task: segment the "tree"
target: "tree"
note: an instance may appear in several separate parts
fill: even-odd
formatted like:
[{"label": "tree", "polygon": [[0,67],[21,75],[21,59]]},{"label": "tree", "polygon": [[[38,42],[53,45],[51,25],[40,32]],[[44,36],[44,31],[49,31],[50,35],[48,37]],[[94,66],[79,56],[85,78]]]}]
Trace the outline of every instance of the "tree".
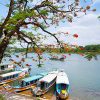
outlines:
[{"label": "tree", "polygon": [[[71,23],[73,19],[73,17],[77,17],[78,16],[78,12],[83,12],[85,15],[87,11],[91,9],[89,5],[88,5],[85,7],[84,8],[79,5],[80,0],[73,0],[73,3],[72,0],[40,0],[37,4],[36,0],[9,0],[10,2],[10,4],[6,6],[10,8],[9,9],[7,16],[1,20],[0,25],[0,61],[1,62],[4,55],[4,53],[9,44],[11,39],[16,38],[17,40],[22,42],[23,40],[26,44],[27,42],[27,51],[30,45],[37,53],[40,59],[39,51],[40,50],[36,51],[35,47],[39,48],[38,42],[40,37],[38,35],[37,37],[33,34],[35,33],[30,33],[26,31],[27,28],[32,27],[32,29],[37,31],[38,34],[38,29],[40,29],[44,32],[48,34],[56,39],[58,45],[62,48],[63,48],[62,44],[64,44],[58,39],[60,38],[57,38],[56,34],[52,33],[48,31],[47,32],[47,28],[53,25],[58,25],[60,21],[64,19]],[[77,33],[74,37],[78,37]],[[85,2],[86,2],[86,0],[82,0]],[[42,35],[43,37],[43,34]]]}]

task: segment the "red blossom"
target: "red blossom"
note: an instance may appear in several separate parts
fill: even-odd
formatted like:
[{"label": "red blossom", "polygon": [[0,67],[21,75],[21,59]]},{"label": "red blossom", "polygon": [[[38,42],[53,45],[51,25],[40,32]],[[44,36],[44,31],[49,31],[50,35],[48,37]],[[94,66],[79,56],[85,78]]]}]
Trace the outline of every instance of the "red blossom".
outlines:
[{"label": "red blossom", "polygon": [[26,66],[31,66],[28,64],[26,64]]},{"label": "red blossom", "polygon": [[66,47],[66,51],[69,51],[68,47],[67,49]]},{"label": "red blossom", "polygon": [[79,55],[84,56],[84,54],[81,54]]},{"label": "red blossom", "polygon": [[86,9],[89,10],[90,8],[90,6],[87,6]]},{"label": "red blossom", "polygon": [[67,31],[65,34],[69,34]]},{"label": "red blossom", "polygon": [[83,12],[86,13],[86,9],[84,9]]},{"label": "red blossom", "polygon": [[73,37],[78,38],[78,34],[74,34]]},{"label": "red blossom", "polygon": [[84,50],[84,48],[82,47],[80,47],[80,50]]}]

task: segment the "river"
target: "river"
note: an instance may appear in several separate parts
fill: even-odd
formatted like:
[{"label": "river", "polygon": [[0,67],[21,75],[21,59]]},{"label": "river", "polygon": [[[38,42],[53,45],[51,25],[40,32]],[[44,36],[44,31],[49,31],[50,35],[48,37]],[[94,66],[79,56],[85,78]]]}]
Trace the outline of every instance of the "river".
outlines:
[{"label": "river", "polygon": [[[23,63],[23,65],[27,64],[27,63],[31,65],[31,75],[38,74],[36,73],[47,71],[47,72],[52,70],[53,69],[65,69],[63,70],[67,73],[70,83],[70,97],[69,95],[70,100],[100,100],[100,56],[98,56],[98,60],[93,59],[90,61],[89,61],[85,58],[79,55],[75,54],[70,55],[66,54],[65,54],[67,58],[66,59],[65,61],[59,61],[49,60],[49,55],[45,53],[44,55],[43,53],[43,63],[42,67],[38,68],[37,66],[37,62],[32,60],[33,59],[26,59],[25,63]],[[46,95],[55,97],[54,88],[53,91],[48,92]],[[17,61],[22,58],[21,54],[19,58],[17,56],[17,59],[14,55],[11,57]],[[37,57],[36,54],[33,54],[29,53],[28,56],[31,57],[35,58]]]}]

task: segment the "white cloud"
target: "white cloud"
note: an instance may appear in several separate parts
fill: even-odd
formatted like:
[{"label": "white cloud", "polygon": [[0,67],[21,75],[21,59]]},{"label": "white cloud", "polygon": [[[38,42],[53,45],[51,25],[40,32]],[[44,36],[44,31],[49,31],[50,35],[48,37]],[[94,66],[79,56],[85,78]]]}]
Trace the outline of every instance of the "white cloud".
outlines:
[{"label": "white cloud", "polygon": [[93,0],[94,4],[99,3],[100,3],[100,0]]},{"label": "white cloud", "polygon": [[[78,33],[79,37],[78,39],[71,39],[73,38],[69,39],[68,38],[69,42],[74,43],[80,45],[95,44],[100,44],[100,22],[97,18],[97,15],[93,14],[89,14],[83,17],[78,19],[71,24],[70,25],[69,27],[62,27],[58,30],[62,31],[63,29],[64,32],[68,32],[67,31],[71,33],[71,34]],[[66,42],[66,39],[65,40]]]}]

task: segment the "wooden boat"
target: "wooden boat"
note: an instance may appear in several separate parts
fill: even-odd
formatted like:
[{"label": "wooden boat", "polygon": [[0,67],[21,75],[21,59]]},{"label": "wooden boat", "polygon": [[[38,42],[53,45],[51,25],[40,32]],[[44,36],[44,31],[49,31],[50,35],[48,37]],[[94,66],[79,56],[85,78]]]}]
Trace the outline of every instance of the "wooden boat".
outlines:
[{"label": "wooden boat", "polygon": [[36,83],[38,80],[48,74],[46,73],[41,73],[39,74],[25,78],[20,80],[20,85],[19,86],[11,87],[13,88],[15,92],[21,92],[27,90],[36,86]]},{"label": "wooden boat", "polygon": [[61,71],[60,71],[57,76],[56,83],[56,91],[58,98],[62,99],[66,99],[69,95],[69,81],[67,76],[65,72]]},{"label": "wooden boat", "polygon": [[0,85],[7,83],[9,83],[19,79],[24,78],[27,73],[27,69],[25,67],[24,69],[17,71],[15,71],[3,74],[0,75]]},{"label": "wooden boat", "polygon": [[38,81],[37,86],[34,90],[33,88],[33,95],[38,96],[40,96],[44,94],[49,91],[49,90],[55,83],[58,72],[59,71],[51,71],[53,72],[49,72],[48,75],[45,76]]}]

